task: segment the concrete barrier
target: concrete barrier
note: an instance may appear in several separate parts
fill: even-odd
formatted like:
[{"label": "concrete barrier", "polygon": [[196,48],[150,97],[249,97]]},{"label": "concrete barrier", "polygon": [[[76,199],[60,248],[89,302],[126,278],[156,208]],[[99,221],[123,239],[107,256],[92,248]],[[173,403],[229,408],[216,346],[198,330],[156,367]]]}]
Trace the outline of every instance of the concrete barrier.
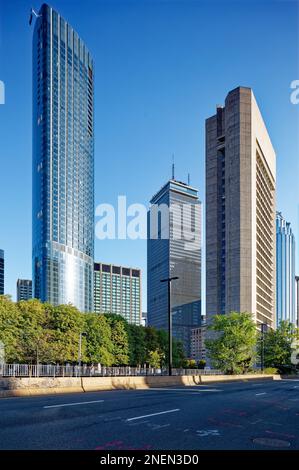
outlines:
[{"label": "concrete barrier", "polygon": [[12,377],[10,378],[4,378],[0,379],[0,397],[9,397],[28,396],[48,394],[70,393],[83,392],[81,381],[81,378],[70,377],[66,378],[40,377],[35,378],[23,377]]},{"label": "concrete barrier", "polygon": [[205,376],[201,376],[201,383],[207,383],[228,382],[238,381],[263,380],[279,380],[281,379],[280,375],[274,375],[254,374],[248,374],[244,375],[227,375],[211,376],[207,375]]},{"label": "concrete barrier", "polygon": [[109,390],[116,390],[120,389],[124,390],[145,389],[157,387],[188,386],[192,386],[202,384],[238,381],[263,380],[278,380],[282,377],[278,375],[249,374],[247,375],[239,375],[233,376],[223,375],[181,376],[157,376],[137,377],[133,376],[123,377],[88,377],[76,378],[72,377],[66,378],[39,377],[37,378],[4,378],[0,379],[0,398],[12,397],[59,394],[67,393],[90,392]]}]

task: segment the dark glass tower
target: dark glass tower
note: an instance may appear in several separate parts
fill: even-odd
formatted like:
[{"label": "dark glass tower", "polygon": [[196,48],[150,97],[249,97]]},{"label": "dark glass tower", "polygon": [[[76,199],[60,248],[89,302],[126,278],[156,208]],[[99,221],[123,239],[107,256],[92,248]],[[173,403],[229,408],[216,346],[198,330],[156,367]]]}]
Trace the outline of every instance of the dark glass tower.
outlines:
[{"label": "dark glass tower", "polygon": [[0,295],[4,295],[4,252],[1,248],[0,251]]},{"label": "dark glass tower", "polygon": [[171,300],[174,337],[183,341],[186,356],[191,357],[191,336],[192,328],[200,326],[201,322],[201,203],[198,198],[198,191],[190,186],[172,179],[162,187],[150,201],[151,205],[148,213],[147,272],[148,325],[167,330],[168,324],[168,300],[166,283],[160,283],[161,279],[178,276],[178,280],[173,281],[171,289]]},{"label": "dark glass tower", "polygon": [[93,60],[85,45],[70,25],[55,11],[44,3],[35,22],[33,41],[33,226],[33,285],[34,297],[53,304],[72,303],[81,311],[91,311],[93,304],[94,211],[94,126],[93,109],[94,105]]}]

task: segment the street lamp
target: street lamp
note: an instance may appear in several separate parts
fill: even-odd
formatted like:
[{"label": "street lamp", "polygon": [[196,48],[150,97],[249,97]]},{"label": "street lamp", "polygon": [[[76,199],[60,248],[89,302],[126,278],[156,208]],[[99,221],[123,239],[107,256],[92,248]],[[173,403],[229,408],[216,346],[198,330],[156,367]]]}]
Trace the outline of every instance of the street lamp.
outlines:
[{"label": "street lamp", "polygon": [[79,339],[79,344],[78,359],[78,363],[79,367],[81,367],[82,351],[82,337],[86,337],[87,335],[87,333],[85,332],[80,332]]},{"label": "street lamp", "polygon": [[264,323],[262,323],[261,326],[261,361],[261,372],[265,371],[264,370],[264,335],[267,331],[268,329],[268,325]]},{"label": "street lamp", "polygon": [[172,374],[172,324],[171,303],[171,282],[174,280],[180,279],[176,276],[175,276],[173,277],[172,277],[160,280],[160,282],[167,282],[168,290],[168,335],[169,345],[168,358],[169,372],[169,376],[173,375]]}]

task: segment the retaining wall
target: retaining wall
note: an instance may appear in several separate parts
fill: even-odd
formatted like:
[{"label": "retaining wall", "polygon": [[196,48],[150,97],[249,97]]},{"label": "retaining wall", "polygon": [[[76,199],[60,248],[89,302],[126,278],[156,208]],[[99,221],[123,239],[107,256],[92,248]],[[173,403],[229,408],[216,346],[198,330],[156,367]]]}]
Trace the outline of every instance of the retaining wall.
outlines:
[{"label": "retaining wall", "polygon": [[0,378],[0,398],[10,397],[29,396],[48,394],[77,393],[80,392],[92,392],[104,390],[131,389],[144,389],[156,387],[187,386],[202,384],[237,381],[260,380],[276,380],[281,379],[279,375],[248,374],[244,375],[229,376],[225,375],[181,376],[159,376],[137,377],[133,376],[129,377],[88,377],[76,378],[72,377],[58,378],[47,377],[29,378]]}]

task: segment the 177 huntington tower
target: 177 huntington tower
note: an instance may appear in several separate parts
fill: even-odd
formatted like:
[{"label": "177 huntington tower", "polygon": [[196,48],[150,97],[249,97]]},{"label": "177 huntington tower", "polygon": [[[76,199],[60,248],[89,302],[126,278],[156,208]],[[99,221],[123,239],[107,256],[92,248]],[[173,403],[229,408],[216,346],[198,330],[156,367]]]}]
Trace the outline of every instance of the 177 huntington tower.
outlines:
[{"label": "177 huntington tower", "polygon": [[276,258],[275,245],[275,195],[276,157],[266,128],[251,88],[239,87],[228,93],[225,102],[225,107],[217,107],[217,113],[206,121],[206,300],[207,322],[216,314],[224,314],[234,311],[252,313],[257,324],[267,323],[270,327],[275,327]]},{"label": "177 huntington tower", "polygon": [[47,5],[43,4],[36,18],[33,39],[33,226],[33,285],[35,297],[53,304],[72,303],[81,311],[92,311],[93,299],[94,214],[94,83],[93,60],[84,43],[70,25],[55,11]]}]

